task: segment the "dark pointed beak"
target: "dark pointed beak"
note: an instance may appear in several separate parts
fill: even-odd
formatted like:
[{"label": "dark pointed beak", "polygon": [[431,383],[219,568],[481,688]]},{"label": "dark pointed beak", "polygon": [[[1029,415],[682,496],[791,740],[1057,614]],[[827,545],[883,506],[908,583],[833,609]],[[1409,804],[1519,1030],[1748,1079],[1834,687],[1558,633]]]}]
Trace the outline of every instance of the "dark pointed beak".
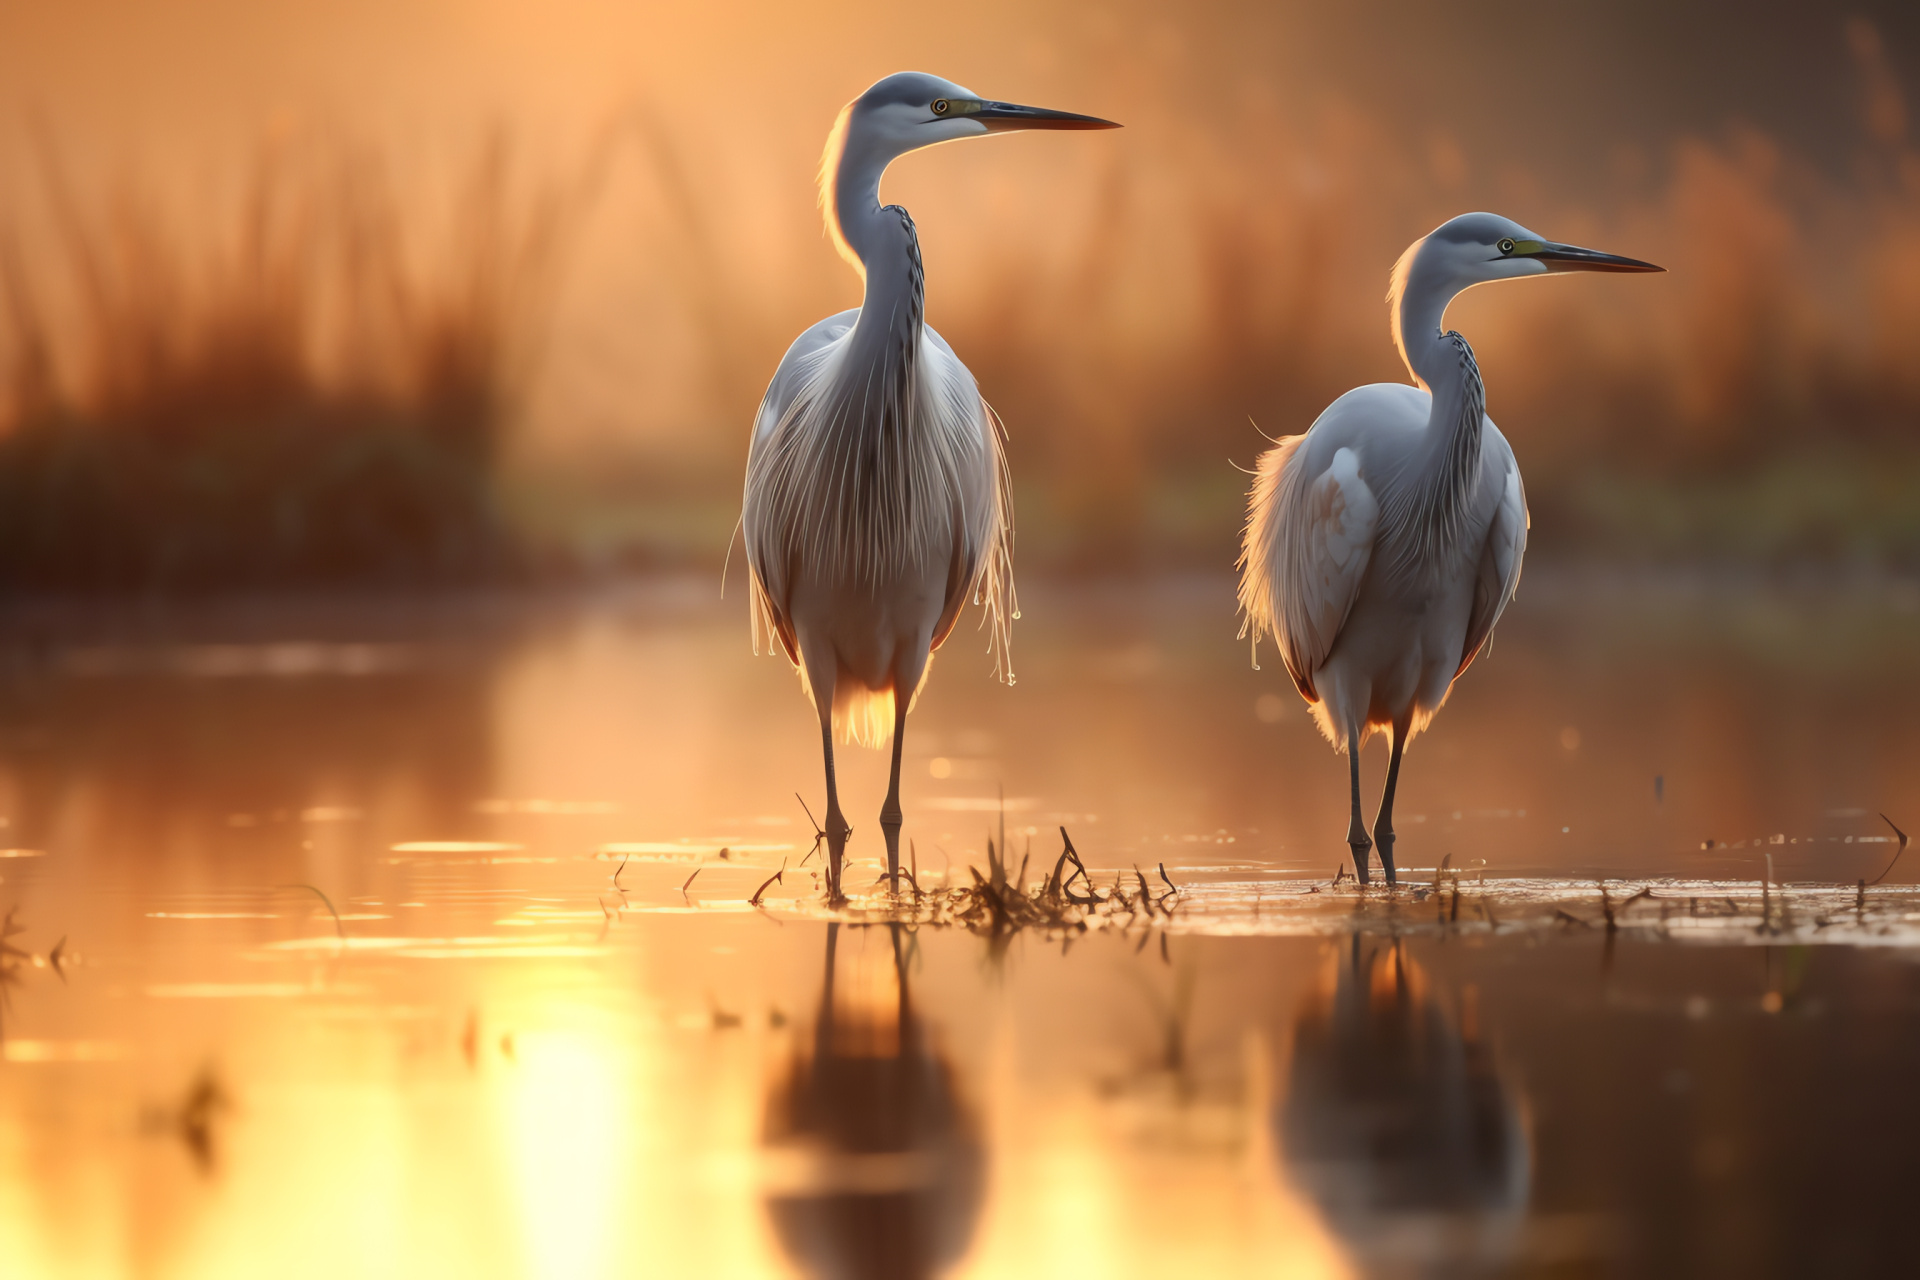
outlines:
[{"label": "dark pointed beak", "polygon": [[1119,124],[1098,117],[1002,102],[981,101],[976,110],[968,113],[983,123],[990,132],[1025,130],[1091,130],[1121,128]]},{"label": "dark pointed beak", "polygon": [[1546,263],[1550,272],[1584,271],[1626,273],[1664,272],[1665,268],[1644,261],[1565,244],[1542,242],[1540,248],[1529,255]]}]

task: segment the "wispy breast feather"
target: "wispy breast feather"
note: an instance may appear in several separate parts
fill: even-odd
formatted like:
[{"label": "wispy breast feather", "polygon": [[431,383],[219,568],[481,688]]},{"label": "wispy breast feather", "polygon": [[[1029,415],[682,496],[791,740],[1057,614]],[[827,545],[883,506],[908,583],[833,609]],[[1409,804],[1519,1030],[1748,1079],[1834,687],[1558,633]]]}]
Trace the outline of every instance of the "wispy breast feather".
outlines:
[{"label": "wispy breast feather", "polygon": [[862,314],[858,323],[805,349],[790,352],[763,405],[750,452],[742,522],[756,587],[756,646],[765,624],[793,656],[784,604],[798,565],[818,579],[878,588],[932,565],[955,569],[953,614],[971,593],[987,607],[1000,674],[1010,676],[1006,661],[1012,605],[1009,502],[1004,454],[996,425],[967,370],[920,320],[917,249],[903,212],[903,233],[911,255],[911,287],[885,315]]}]

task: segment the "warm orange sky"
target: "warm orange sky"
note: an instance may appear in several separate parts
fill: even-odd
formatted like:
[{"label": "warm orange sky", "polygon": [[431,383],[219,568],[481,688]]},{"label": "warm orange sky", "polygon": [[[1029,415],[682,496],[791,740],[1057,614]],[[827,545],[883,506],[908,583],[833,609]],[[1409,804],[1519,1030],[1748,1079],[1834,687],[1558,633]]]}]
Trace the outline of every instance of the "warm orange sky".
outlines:
[{"label": "warm orange sky", "polygon": [[[325,5],[277,0],[53,0],[0,7],[0,177],[17,193],[30,120],[41,122],[75,166],[215,205],[260,139],[318,133],[377,150],[418,193],[438,194],[491,125],[509,132],[524,176],[570,172],[610,121],[628,126],[577,252],[537,403],[544,439],[742,445],[745,415],[788,337],[824,312],[857,302],[856,285],[821,238],[812,187],[820,146],[837,106],[881,74],[906,66],[939,72],[987,94],[1106,115],[1129,127],[1097,138],[1016,137],[913,156],[895,168],[885,194],[913,208],[930,265],[930,313],[981,372],[989,394],[1028,416],[1103,417],[1102,372],[1165,358],[1222,393],[1193,412],[1239,423],[1251,412],[1287,430],[1347,379],[1396,376],[1379,301],[1387,268],[1408,241],[1453,211],[1487,206],[1560,237],[1611,236],[1605,247],[1676,264],[1675,279],[1637,292],[1587,288],[1576,305],[1644,332],[1732,253],[1786,278],[1878,216],[1849,214],[1906,142],[1897,85],[1920,80],[1920,12],[1890,2],[1857,6],[1883,38],[1875,73],[1849,46],[1843,14],[1790,4],[1418,4],[1054,4],[619,4],[604,0],[353,0]],[[1539,331],[1542,293],[1462,304],[1489,370],[1530,367],[1499,334]],[[1022,388],[1042,358],[1084,382],[1030,398]],[[1874,74],[1895,87],[1892,133],[1873,137]],[[1838,295],[1887,267],[1819,273]],[[1226,350],[1207,324],[1230,323],[1246,349]]]}]

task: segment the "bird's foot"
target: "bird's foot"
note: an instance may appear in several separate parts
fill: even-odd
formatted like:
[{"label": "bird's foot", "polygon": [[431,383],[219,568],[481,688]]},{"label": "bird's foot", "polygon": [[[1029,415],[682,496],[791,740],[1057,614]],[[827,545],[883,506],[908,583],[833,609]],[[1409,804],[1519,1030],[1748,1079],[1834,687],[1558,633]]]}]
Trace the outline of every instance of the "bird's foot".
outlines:
[{"label": "bird's foot", "polygon": [[1369,883],[1369,853],[1372,847],[1372,841],[1362,832],[1356,837],[1350,834],[1349,841],[1356,878],[1363,887]]},{"label": "bird's foot", "polygon": [[889,815],[883,811],[881,818],[881,826],[886,844],[889,891],[897,895],[899,888],[899,837],[904,818],[898,813]]},{"label": "bird's foot", "polygon": [[837,806],[831,805],[826,815],[825,830],[829,853],[828,868],[828,888],[830,900],[836,904],[844,903],[846,898],[842,888],[842,872],[845,847],[852,834],[852,828],[845,821]]},{"label": "bird's foot", "polygon": [[1374,842],[1377,847],[1382,868],[1389,887],[1397,886],[1397,877],[1394,858],[1395,835],[1391,829],[1383,829],[1376,827],[1374,834]]}]

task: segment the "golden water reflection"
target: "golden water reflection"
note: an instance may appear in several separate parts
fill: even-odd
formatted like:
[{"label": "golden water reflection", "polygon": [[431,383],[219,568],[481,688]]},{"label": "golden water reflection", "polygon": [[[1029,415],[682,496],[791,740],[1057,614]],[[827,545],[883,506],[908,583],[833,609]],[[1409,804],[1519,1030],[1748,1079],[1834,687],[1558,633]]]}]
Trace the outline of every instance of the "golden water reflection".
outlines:
[{"label": "golden water reflection", "polygon": [[[1794,1274],[1836,1255],[1870,1268],[1897,1248],[1901,1162],[1920,1131],[1920,971],[1895,947],[1690,947],[1576,932],[1348,939],[1202,935],[1163,923],[1050,939],[830,926],[809,911],[811,830],[791,796],[818,786],[805,704],[784,667],[750,657],[735,612],[671,581],[585,604],[188,615],[128,636],[83,619],[0,637],[0,906],[15,913],[0,993],[0,1275],[26,1277],[1156,1276],[1448,1273],[1504,1262],[1515,1275],[1626,1267],[1655,1251],[1697,1273]],[[1611,621],[1539,589],[1408,763],[1408,862],[1485,859],[1502,874],[1749,874],[1753,848],[1700,850],[1703,834],[1769,835],[1779,875],[1847,880],[1885,864],[1873,814],[1914,808],[1920,683],[1908,670],[1919,621],[1891,604],[1634,605]],[[1008,691],[949,652],[909,737],[908,832],[929,885],[979,862],[1005,786],[1008,844],[1041,867],[1066,823],[1103,886],[1138,863],[1198,894],[1221,880],[1300,891],[1343,832],[1344,774],[1296,708],[1276,721],[1258,713],[1277,673],[1251,671],[1209,583],[1030,591],[1022,683]],[[883,759],[856,754],[844,767],[858,859],[874,874]],[[316,654],[376,645],[382,663],[253,661],[294,640]],[[785,864],[760,911],[746,899]]]},{"label": "golden water reflection", "polygon": [[1433,989],[1433,980],[1398,941],[1355,934],[1327,960],[1320,984],[1302,1003],[1294,1022],[1286,1096],[1277,1118],[1284,1159],[1297,1185],[1316,1203],[1347,1246],[1377,1269],[1465,1275],[1495,1273],[1511,1260],[1530,1192],[1532,1161],[1524,1102],[1502,1077],[1478,1020],[1474,990],[1468,988],[1450,1002]]},{"label": "golden water reflection", "polygon": [[812,1276],[928,1278],[962,1257],[973,1233],[984,1189],[985,1155],[973,1116],[945,1057],[933,1046],[911,998],[911,978],[900,925],[887,929],[893,954],[890,974],[855,977],[850,983],[836,968],[839,924],[827,925],[825,973],[814,1031],[773,1084],[767,1102],[768,1207],[786,1254]]}]

